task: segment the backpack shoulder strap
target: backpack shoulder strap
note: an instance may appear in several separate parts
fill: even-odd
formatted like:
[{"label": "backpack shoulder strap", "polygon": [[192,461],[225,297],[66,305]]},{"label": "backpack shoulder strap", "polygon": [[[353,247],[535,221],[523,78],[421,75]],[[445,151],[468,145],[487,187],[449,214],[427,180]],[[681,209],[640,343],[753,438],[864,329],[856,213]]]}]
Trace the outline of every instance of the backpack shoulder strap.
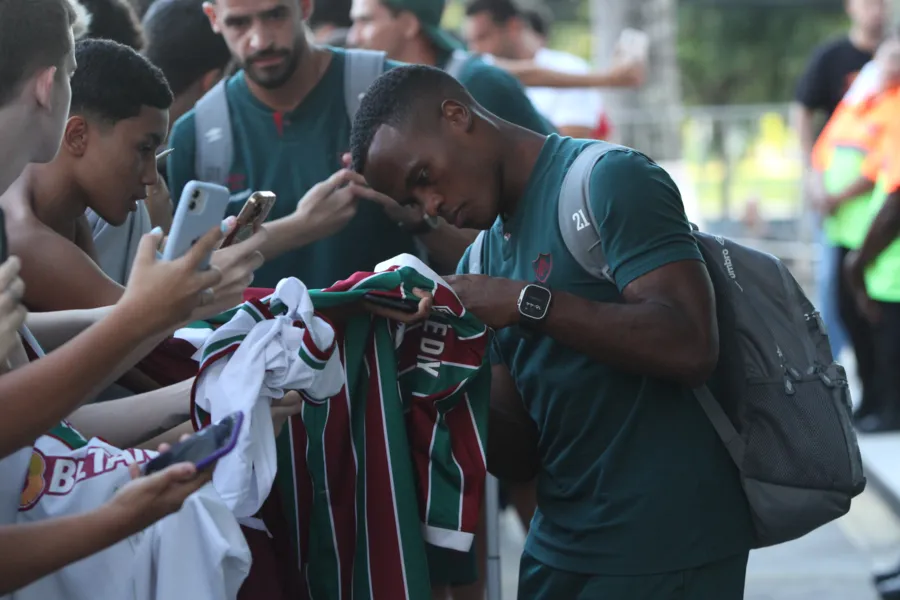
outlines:
[{"label": "backpack shoulder strap", "polygon": [[196,143],[195,160],[195,174],[200,181],[226,185],[233,158],[233,140],[229,109],[226,91],[227,79],[222,79],[205,94],[197,103],[194,110]]},{"label": "backpack shoulder strap", "polygon": [[386,56],[385,52],[356,49],[349,49],[344,52],[344,94],[347,113],[352,125],[363,96],[371,85],[384,71]]},{"label": "backpack shoulder strap", "polygon": [[594,277],[607,280],[614,283],[601,244],[598,224],[593,212],[590,201],[590,183],[592,171],[597,162],[610,150],[625,147],[601,141],[586,146],[571,165],[564,178],[558,198],[558,216],[560,231],[569,252],[582,268]]},{"label": "backpack shoulder strap", "polygon": [[468,61],[477,56],[458,49],[453,51],[448,61],[445,65],[443,70],[448,74],[457,79]]},{"label": "backpack shoulder strap", "polygon": [[482,261],[483,261],[482,257],[483,247],[486,231],[481,231],[476,238],[470,247],[468,261],[468,274],[473,275],[478,275],[483,274]]}]

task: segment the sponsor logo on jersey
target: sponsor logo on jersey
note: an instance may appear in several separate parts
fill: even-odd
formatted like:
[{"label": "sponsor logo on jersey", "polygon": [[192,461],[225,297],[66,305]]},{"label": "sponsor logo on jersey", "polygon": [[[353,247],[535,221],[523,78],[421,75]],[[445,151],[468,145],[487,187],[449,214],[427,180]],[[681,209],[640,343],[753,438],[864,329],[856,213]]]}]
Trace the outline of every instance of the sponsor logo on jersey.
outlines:
[{"label": "sponsor logo on jersey", "polygon": [[426,320],[423,326],[419,347],[419,352],[417,356],[417,367],[435,378],[439,377],[439,369],[441,365],[441,356],[444,352],[445,346],[444,338],[446,337],[449,327],[448,325],[430,320]]},{"label": "sponsor logo on jersey", "polygon": [[36,448],[33,451],[26,479],[20,499],[19,511],[27,511],[36,505],[43,496],[64,496],[69,494],[83,481],[112,472],[120,467],[134,463],[142,464],[150,460],[152,456],[139,449],[130,449],[115,453],[104,447],[89,447],[84,456],[75,457],[67,456],[48,456]]}]

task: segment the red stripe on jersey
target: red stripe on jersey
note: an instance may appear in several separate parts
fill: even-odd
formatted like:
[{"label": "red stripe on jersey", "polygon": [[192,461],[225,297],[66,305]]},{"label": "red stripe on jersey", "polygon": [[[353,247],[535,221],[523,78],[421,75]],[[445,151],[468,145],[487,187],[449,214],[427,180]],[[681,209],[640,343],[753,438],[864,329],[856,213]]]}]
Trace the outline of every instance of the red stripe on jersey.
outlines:
[{"label": "red stripe on jersey", "polygon": [[347,291],[368,277],[372,276],[372,272],[356,272],[348,278],[337,282],[322,291],[335,292]]},{"label": "red stripe on jersey", "polygon": [[468,532],[475,532],[478,521],[486,473],[486,468],[477,431],[471,414],[468,394],[465,394],[461,402],[444,415],[450,435],[451,446],[453,455],[462,472],[463,488],[461,530]]},{"label": "red stripe on jersey", "polygon": [[331,356],[335,347],[336,339],[334,339],[330,347],[324,350],[319,348],[316,344],[311,335],[308,327],[304,329],[303,340],[304,345],[311,355],[316,359],[320,361],[326,362]]},{"label": "red stripe on jersey", "polygon": [[406,597],[405,583],[401,563],[398,559],[401,555],[401,545],[395,511],[394,492],[391,485],[391,471],[384,416],[384,401],[378,367],[373,345],[370,340],[366,349],[366,358],[370,371],[365,417],[366,433],[365,441],[366,449],[366,518],[369,564],[371,580],[371,597],[375,600],[400,600]]},{"label": "red stripe on jersey", "polygon": [[432,402],[418,399],[413,399],[407,418],[408,424],[408,433],[411,453],[418,478],[418,497],[420,512],[424,520],[427,514],[427,505],[431,490],[430,470],[431,464],[431,451],[437,417],[437,410]]},{"label": "red stripe on jersey", "polygon": [[266,320],[271,320],[275,318],[271,312],[268,306],[259,299],[252,298],[247,302],[255,307],[263,316]]},{"label": "red stripe on jersey", "polygon": [[246,288],[243,293],[243,299],[245,302],[254,299],[261,300],[261,299],[269,296],[274,293],[274,288]]},{"label": "red stripe on jersey", "polygon": [[453,312],[459,318],[465,311],[463,306],[455,294],[451,289],[440,284],[437,284],[433,293],[434,305],[437,306],[444,306]]},{"label": "red stripe on jersey", "polygon": [[340,392],[328,401],[328,414],[323,439],[325,465],[336,550],[340,567],[340,576],[341,598],[351,598],[353,567],[356,545],[356,474],[347,390],[345,385]]}]

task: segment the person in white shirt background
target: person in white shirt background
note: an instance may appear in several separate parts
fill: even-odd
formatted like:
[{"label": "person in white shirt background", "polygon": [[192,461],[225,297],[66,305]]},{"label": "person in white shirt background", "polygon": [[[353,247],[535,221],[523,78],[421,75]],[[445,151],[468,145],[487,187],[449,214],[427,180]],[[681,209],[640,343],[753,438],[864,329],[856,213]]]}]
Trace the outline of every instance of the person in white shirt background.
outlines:
[{"label": "person in white shirt background", "polygon": [[[511,0],[473,0],[466,6],[465,39],[470,50],[512,60],[530,60],[538,67],[565,73],[584,74],[591,72],[591,66],[579,56],[544,47],[545,35],[533,29],[528,15]],[[536,109],[558,129],[560,134],[577,138],[592,138],[603,111],[602,96],[596,88],[569,88],[527,87],[527,94]]]}]

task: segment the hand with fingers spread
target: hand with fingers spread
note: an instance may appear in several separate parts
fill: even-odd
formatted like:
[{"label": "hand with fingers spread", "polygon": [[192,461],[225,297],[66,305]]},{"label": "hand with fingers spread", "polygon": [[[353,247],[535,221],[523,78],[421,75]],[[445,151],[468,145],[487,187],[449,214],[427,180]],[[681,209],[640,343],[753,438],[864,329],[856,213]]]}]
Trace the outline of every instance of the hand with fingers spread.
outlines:
[{"label": "hand with fingers spread", "polygon": [[24,283],[19,276],[20,262],[16,256],[10,256],[0,267],[0,362],[6,361],[13,349],[19,345],[18,331],[24,322],[28,312],[21,303],[24,292]]},{"label": "hand with fingers spread", "polygon": [[298,203],[295,215],[308,231],[313,231],[318,239],[329,236],[341,230],[356,214],[359,200],[364,199],[380,203],[390,199],[368,187],[363,176],[348,169],[342,169],[310,189]]},{"label": "hand with fingers spread", "polygon": [[[434,229],[420,205],[403,206],[391,198],[368,188],[374,193],[367,198],[381,206],[388,218],[397,223],[399,227],[411,233],[424,233]],[[350,153],[345,153],[342,157],[342,163],[348,169],[352,159]]]},{"label": "hand with fingers spread", "polygon": [[221,227],[217,226],[208,232],[182,257],[173,261],[159,260],[156,255],[156,249],[160,242],[161,232],[152,232],[142,237],[135,259],[131,276],[120,304],[134,307],[134,314],[138,314],[149,332],[163,332],[189,320],[198,307],[214,305],[215,297],[213,289],[223,281],[222,272],[215,265],[205,270],[199,270],[199,266],[205,257],[211,254],[221,241],[224,235]]}]

